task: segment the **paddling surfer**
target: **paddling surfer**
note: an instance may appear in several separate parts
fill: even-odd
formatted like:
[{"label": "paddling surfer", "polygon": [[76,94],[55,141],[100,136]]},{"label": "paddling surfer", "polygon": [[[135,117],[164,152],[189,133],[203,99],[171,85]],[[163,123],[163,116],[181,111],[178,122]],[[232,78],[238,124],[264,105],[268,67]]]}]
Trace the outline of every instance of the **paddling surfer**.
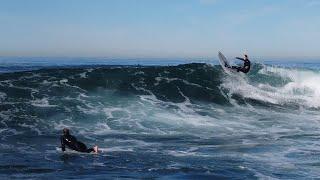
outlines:
[{"label": "paddling surfer", "polygon": [[91,148],[88,149],[86,145],[83,143],[77,140],[74,136],[70,135],[70,133],[69,129],[65,128],[63,130],[63,134],[60,138],[61,142],[61,150],[64,151],[65,151],[66,146],[71,149],[76,151],[81,152],[92,153],[90,152],[98,153],[98,146],[93,146],[95,147]]}]

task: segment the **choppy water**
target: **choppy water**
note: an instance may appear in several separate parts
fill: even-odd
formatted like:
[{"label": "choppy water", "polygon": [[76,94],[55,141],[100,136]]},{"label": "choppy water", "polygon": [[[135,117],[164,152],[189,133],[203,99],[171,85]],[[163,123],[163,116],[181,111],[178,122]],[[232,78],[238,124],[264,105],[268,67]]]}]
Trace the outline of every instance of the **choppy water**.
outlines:
[{"label": "choppy water", "polygon": [[[251,72],[247,75],[226,76],[220,66],[201,63],[194,63],[181,65],[159,66],[110,65],[87,64],[80,66],[47,67],[53,64],[35,65],[10,65],[1,63],[0,80],[0,178],[36,178],[58,179],[62,178],[91,179],[119,178],[206,179],[220,178],[249,179],[312,179],[320,176],[320,84],[320,68],[310,68],[305,64],[287,67],[255,63]],[[56,149],[59,145],[59,136],[63,127],[69,127],[76,137],[90,146],[98,144],[102,153],[96,155],[59,153]]]}]

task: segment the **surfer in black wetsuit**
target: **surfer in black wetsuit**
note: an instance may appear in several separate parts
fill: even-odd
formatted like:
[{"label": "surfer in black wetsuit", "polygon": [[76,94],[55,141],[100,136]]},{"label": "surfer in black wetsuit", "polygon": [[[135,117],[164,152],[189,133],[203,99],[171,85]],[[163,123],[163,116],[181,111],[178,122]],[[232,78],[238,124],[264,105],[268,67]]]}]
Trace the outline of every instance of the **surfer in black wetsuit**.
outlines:
[{"label": "surfer in black wetsuit", "polygon": [[60,138],[61,142],[61,147],[62,151],[65,151],[66,146],[71,149],[76,151],[89,153],[91,152],[98,153],[98,147],[96,146],[93,147],[88,149],[85,144],[77,140],[74,136],[70,135],[69,129],[65,128],[63,130],[63,134]]},{"label": "surfer in black wetsuit", "polygon": [[244,73],[248,73],[250,69],[251,62],[249,60],[247,55],[245,54],[244,53],[244,58],[237,57],[235,58],[243,61],[244,61],[244,65],[242,67],[240,66],[233,66],[230,68],[235,69],[238,71],[236,72],[240,72],[240,71]]}]

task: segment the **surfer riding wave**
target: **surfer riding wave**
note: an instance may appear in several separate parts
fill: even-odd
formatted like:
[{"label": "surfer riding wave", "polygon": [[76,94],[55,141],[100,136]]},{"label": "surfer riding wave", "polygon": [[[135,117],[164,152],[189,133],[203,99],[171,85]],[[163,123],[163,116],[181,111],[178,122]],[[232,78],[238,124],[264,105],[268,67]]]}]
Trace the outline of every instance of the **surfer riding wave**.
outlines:
[{"label": "surfer riding wave", "polygon": [[235,58],[243,61],[244,61],[244,62],[243,66],[233,66],[227,68],[235,69],[238,71],[236,72],[239,72],[248,73],[250,70],[251,63],[249,59],[248,58],[247,54],[244,54],[244,58],[237,57]]}]

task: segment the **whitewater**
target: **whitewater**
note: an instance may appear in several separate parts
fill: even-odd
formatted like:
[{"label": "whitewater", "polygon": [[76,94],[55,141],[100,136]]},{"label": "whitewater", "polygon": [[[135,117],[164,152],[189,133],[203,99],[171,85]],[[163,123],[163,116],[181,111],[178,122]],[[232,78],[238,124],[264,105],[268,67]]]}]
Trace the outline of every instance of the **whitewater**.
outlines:
[{"label": "whitewater", "polygon": [[[0,67],[0,178],[49,179],[74,178],[81,179],[130,179],[135,178],[186,179],[211,179],[215,178],[238,179],[310,179],[320,177],[320,139],[320,64],[312,65],[313,69],[303,63],[285,65],[273,63],[254,63],[249,74],[226,75],[220,66],[213,62],[193,63],[180,61],[158,64],[153,61],[132,63],[128,61],[103,63],[99,61],[80,64],[63,64],[46,62],[41,64],[10,63],[1,61]],[[99,155],[75,154],[63,154],[55,149],[60,146],[59,138],[64,127],[68,127],[73,135],[89,146],[98,145],[101,151]]]}]

